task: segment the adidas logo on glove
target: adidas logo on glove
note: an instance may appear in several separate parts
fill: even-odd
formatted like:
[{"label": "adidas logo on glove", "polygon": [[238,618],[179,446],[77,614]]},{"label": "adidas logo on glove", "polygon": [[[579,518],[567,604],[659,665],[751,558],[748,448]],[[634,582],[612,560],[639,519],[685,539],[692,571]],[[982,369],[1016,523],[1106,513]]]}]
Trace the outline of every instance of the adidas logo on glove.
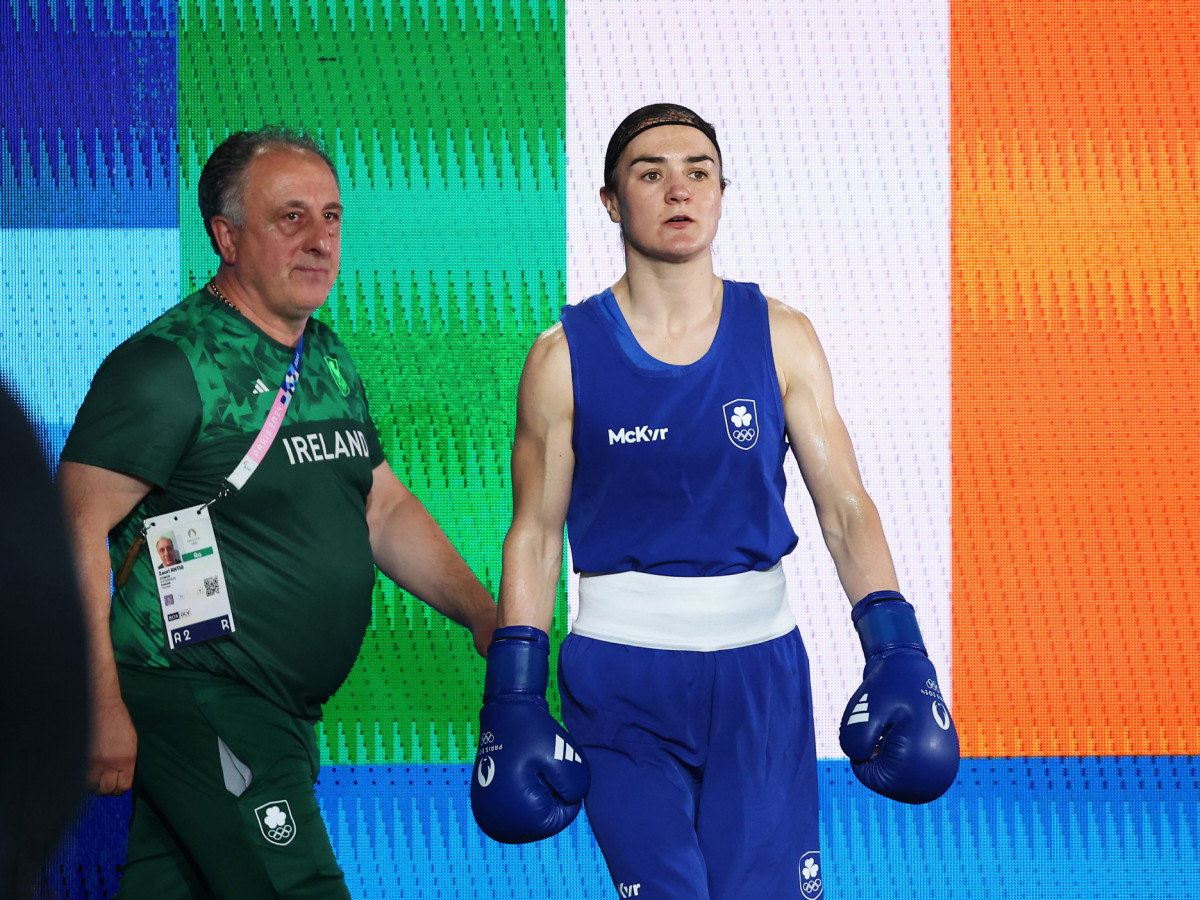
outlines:
[{"label": "adidas logo on glove", "polygon": [[864,693],[852,710],[850,715],[846,720],[846,725],[866,722],[870,719],[868,708],[868,695]]},{"label": "adidas logo on glove", "polygon": [[562,736],[555,734],[555,744],[554,759],[560,761],[578,762],[582,763],[583,759],[570,745],[566,743]]}]

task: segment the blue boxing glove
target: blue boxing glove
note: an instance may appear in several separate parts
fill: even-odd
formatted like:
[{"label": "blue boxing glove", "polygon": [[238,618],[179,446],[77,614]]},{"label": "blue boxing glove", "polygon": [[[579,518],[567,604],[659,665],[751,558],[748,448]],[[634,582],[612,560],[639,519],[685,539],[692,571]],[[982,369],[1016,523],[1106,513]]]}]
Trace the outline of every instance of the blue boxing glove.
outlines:
[{"label": "blue boxing glove", "polygon": [[899,801],[916,804],[932,801],[945,794],[957,775],[960,757],[958,738],[950,713],[938,686],[935,668],[929,659],[917,625],[914,608],[897,591],[873,591],[853,607],[852,618],[866,657],[863,682],[846,707],[839,730],[840,744],[860,782],[877,793]]},{"label": "blue boxing glove", "polygon": [[532,626],[510,626],[497,629],[488,650],[484,702],[480,715],[480,740],[471,783],[471,809],[481,830],[496,841],[513,844],[533,842],[557,834],[573,821],[590,786],[590,770],[563,727],[550,715],[546,698],[549,663],[549,640],[546,633]]}]

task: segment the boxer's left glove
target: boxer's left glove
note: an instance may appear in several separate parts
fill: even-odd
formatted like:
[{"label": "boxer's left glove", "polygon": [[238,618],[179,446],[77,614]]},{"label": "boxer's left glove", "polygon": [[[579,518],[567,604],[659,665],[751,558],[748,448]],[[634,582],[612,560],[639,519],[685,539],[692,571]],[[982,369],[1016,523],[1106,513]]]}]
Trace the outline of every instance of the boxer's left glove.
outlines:
[{"label": "boxer's left glove", "polygon": [[506,843],[527,843],[555,835],[573,821],[590,786],[589,767],[563,727],[550,715],[546,698],[549,663],[549,640],[546,633],[532,626],[510,626],[497,629],[488,649],[484,701],[480,716],[480,740],[471,782],[471,806],[478,825],[491,839]]},{"label": "boxer's left glove", "polygon": [[852,618],[866,657],[863,683],[851,697],[842,718],[838,739],[859,781],[875,792],[906,803],[927,803],[943,795],[957,777],[960,755],[956,730],[919,632],[913,607],[896,591],[880,591],[869,594],[853,607]]}]

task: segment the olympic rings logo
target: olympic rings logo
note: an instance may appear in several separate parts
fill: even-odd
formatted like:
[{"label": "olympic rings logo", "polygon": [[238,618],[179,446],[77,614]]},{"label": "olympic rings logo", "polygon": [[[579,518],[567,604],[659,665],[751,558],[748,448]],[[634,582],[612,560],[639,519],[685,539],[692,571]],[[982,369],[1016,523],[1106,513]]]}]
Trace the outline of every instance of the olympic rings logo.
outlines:
[{"label": "olympic rings logo", "polygon": [[282,799],[265,803],[254,811],[261,832],[264,838],[271,843],[280,846],[288,845],[297,833],[297,829],[287,799]]},{"label": "olympic rings logo", "polygon": [[743,442],[748,442],[753,440],[756,435],[756,430],[752,428],[748,428],[746,429],[737,429],[732,431],[732,435],[736,441]]},{"label": "olympic rings logo", "polygon": [[818,900],[823,894],[823,881],[820,876],[819,851],[815,851],[811,853],[803,854],[800,859],[800,884],[803,895],[811,900]]}]

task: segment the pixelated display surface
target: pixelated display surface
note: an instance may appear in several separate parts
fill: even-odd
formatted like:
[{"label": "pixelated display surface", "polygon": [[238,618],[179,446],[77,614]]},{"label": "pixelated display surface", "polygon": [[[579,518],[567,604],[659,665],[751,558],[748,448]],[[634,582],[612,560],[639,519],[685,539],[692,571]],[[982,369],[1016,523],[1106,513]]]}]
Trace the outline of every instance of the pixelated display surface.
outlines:
[{"label": "pixelated display surface", "polygon": [[1165,754],[1193,752],[1200,737],[1200,674],[1188,660],[1200,623],[1189,597],[1200,587],[1200,363],[1197,322],[1200,270],[1193,249],[1200,234],[1196,195],[1200,108],[1188,73],[1200,59],[1200,24],[1186,4],[1096,4],[955,3],[952,61],[953,244],[954,676],[964,750],[976,756]]},{"label": "pixelated display surface", "polygon": [[[973,0],[794,4],[692,0],[339,0],[335,3],[117,0],[5,0],[0,6],[0,371],[18,390],[50,458],[56,459],[92,373],[112,346],[209,277],[215,261],[195,209],[195,180],[210,149],[231,130],[276,121],[312,128],[337,161],[346,211],[341,279],[322,313],[356,355],[392,466],[437,517],[480,577],[494,590],[510,507],[508,461],[517,375],[529,343],[570,303],[610,285],[622,272],[620,240],[596,198],[607,135],[625,113],[650,100],[686,102],[716,124],[731,181],[715,250],[718,273],[753,282],[810,315],[825,346],[864,474],[953,705],[966,759],[946,798],[920,809],[884,801],[858,785],[836,748],[836,721],[862,660],[806,495],[793,469],[788,503],[802,543],[787,564],[792,601],[813,661],[822,785],[823,860],[831,897],[1198,897],[1197,676],[1186,660],[1200,625],[1188,599],[1197,586],[1200,431],[1196,170],[1200,104],[1193,85],[1200,26],[1187,4]],[[472,823],[467,794],[483,668],[465,634],[380,578],[362,658],[318,727],[323,766],[317,794],[354,897],[614,896],[584,816],[558,838],[519,849],[488,842]],[[129,798],[90,800],[47,870],[38,897],[111,896],[118,884]],[[559,635],[572,609],[568,578],[559,604]]]},{"label": "pixelated display surface", "polygon": [[[344,208],[342,265],[338,286],[320,315],[334,326],[362,371],[384,448],[397,474],[427,506],[466,559],[494,591],[499,582],[499,550],[511,508],[508,466],[516,383],[524,353],[537,332],[555,321],[562,299],[565,236],[561,227],[564,79],[560,6],[556,3],[405,4],[295,7],[268,11],[250,3],[182,6],[179,35],[181,168],[181,269],[187,291],[205,283],[216,261],[194,206],[196,178],[212,147],[233,130],[278,122],[308,129],[318,135],[338,164]],[[358,666],[328,706],[320,734],[322,761],[331,764],[458,763],[473,760],[482,668],[467,634],[379,577],[373,618]],[[212,89],[233,78],[231,92]]]}]

